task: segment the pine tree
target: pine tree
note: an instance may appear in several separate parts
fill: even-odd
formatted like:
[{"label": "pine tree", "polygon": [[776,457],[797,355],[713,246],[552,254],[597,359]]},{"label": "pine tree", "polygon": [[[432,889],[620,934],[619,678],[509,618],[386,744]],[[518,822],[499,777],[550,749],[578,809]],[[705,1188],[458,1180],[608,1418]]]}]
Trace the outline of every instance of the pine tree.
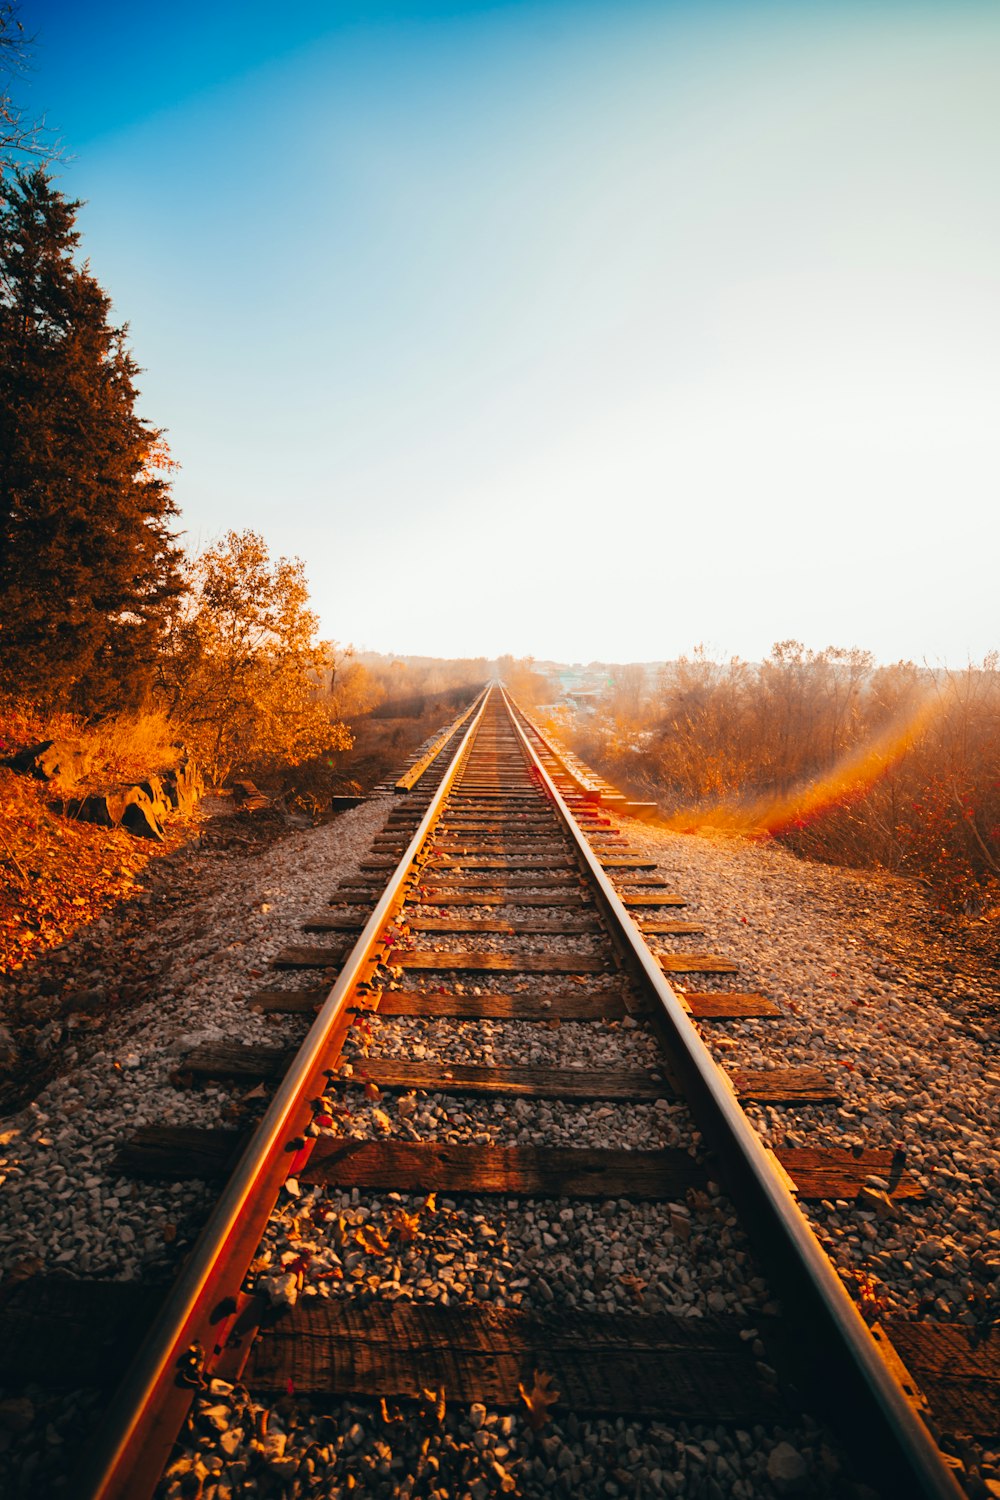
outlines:
[{"label": "pine tree", "polygon": [[110,300],[87,268],[75,265],[77,203],[64,199],[41,168],[17,171],[0,184],[0,688],[30,696],[47,707],[64,706],[93,711],[141,699],[148,689],[163,613],[179,590],[178,556],[168,525],[175,508],[161,473],[162,434],[135,414],[137,368],[125,344],[126,330],[109,323]]}]

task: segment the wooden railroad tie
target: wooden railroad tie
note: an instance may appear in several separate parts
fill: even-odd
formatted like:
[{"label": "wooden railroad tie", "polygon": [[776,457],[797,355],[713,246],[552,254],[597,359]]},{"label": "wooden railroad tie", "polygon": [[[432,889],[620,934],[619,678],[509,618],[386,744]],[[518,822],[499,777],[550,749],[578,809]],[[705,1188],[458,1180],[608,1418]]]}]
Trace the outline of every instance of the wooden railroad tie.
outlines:
[{"label": "wooden railroad tie", "polygon": [[654,953],[657,962],[665,973],[681,974],[698,973],[714,973],[721,974],[738,972],[738,965],[732,961],[721,956],[709,954],[672,954]]},{"label": "wooden railroad tie", "polygon": [[[430,1092],[591,1100],[598,1099],[643,1100],[678,1097],[666,1078],[636,1069],[582,1069],[536,1066],[499,1066],[369,1058],[358,1064],[358,1077],[388,1091],[405,1091],[417,1088]],[[277,1080],[282,1076],[295,1049],[216,1045],[195,1049],[177,1064],[176,1076]],[[776,1103],[836,1101],[841,1095],[817,1068],[732,1069],[727,1074],[738,1095],[745,1100]],[[350,1086],[350,1077],[339,1080]]]},{"label": "wooden railroad tie", "polygon": [[285,948],[272,958],[270,967],[281,970],[311,968],[335,968],[339,966],[348,950],[343,945],[333,948],[296,944]]},{"label": "wooden railroad tie", "polygon": [[[544,875],[561,871],[575,878],[579,878],[579,868],[569,860],[564,851],[558,859],[545,859],[541,856],[529,856],[513,854],[506,858],[473,854],[467,855],[455,855],[434,854],[429,857],[421,868],[426,872],[454,872],[460,870],[484,870],[531,872]],[[373,867],[362,863],[361,869]]]},{"label": "wooden railroad tie", "polygon": [[[441,1191],[454,1195],[489,1195],[680,1200],[689,1187],[705,1184],[706,1170],[680,1148],[640,1151],[588,1148],[500,1147],[471,1143],[414,1142],[391,1137],[372,1140],[321,1135],[298,1177],[305,1182],[403,1192]],[[246,1134],[233,1128],[143,1127],[118,1151],[115,1170],[136,1177],[174,1180],[223,1178],[232,1170],[246,1142]],[[773,1154],[790,1178],[795,1196],[802,1201],[853,1201],[867,1189],[867,1179],[874,1174],[889,1183],[889,1205],[921,1196],[924,1189],[899,1166],[893,1151],[871,1150],[859,1154],[835,1147],[780,1149]],[[436,1086],[435,1092],[449,1093],[447,1086]]]},{"label": "wooden railroad tie", "polygon": [[[421,894],[413,894],[410,899],[416,904],[435,906],[503,906],[512,905],[549,908],[562,907],[588,907],[594,904],[589,896],[562,885],[547,895],[526,891],[522,892],[509,889],[483,888],[475,890],[435,887],[424,888]],[[531,883],[543,888],[555,883],[550,881],[540,881]]]},{"label": "wooden railroad tie", "polygon": [[[304,1299],[255,1344],[243,1379],[260,1393],[293,1389],[307,1393],[422,1400],[424,1391],[445,1388],[449,1402],[520,1408],[519,1384],[530,1390],[536,1369],[548,1372],[560,1397],[552,1410],[668,1419],[754,1421],[782,1420],[773,1386],[763,1384],[740,1320],[726,1318],[676,1319],[668,1314],[603,1314],[571,1309],[539,1313],[480,1304],[437,1305],[374,1301],[360,1308],[351,1299]],[[14,1387],[31,1381],[52,1388],[113,1389],[123,1376],[164,1296],[165,1288],[130,1283],[36,1276],[0,1287],[0,1383]],[[929,1397],[934,1418],[944,1430],[988,1442],[995,1439],[996,1412],[1000,1405],[1000,1329],[988,1330],[981,1338],[962,1325],[892,1319],[872,1330],[879,1342],[885,1334]],[[754,1318],[767,1341],[771,1323]]]},{"label": "wooden railroad tie", "polygon": [[[648,1013],[641,1004],[627,1005],[619,991],[549,990],[546,995],[510,994],[431,992],[399,989],[382,991],[377,1007],[380,1015],[435,1016],[527,1020],[611,1020]],[[778,1005],[755,992],[693,992],[679,992],[679,997],[694,1020],[775,1019],[783,1014]],[[259,989],[248,1001],[253,1009],[278,1014],[309,1014],[325,1002],[329,991],[325,986],[300,989]]]},{"label": "wooden railroad tie", "polygon": [[598,955],[557,952],[525,954],[468,951],[454,952],[414,949],[393,949],[386,960],[391,966],[400,966],[405,970],[491,972],[602,974],[615,972],[608,959]]},{"label": "wooden railroad tie", "polygon": [[503,875],[463,875],[450,871],[439,872],[425,866],[421,870],[413,888],[418,891],[432,886],[466,890],[502,888],[513,893],[520,888],[548,889],[575,886],[580,891],[584,890],[580,871],[571,869],[555,870],[545,867],[530,875],[520,871],[504,871]]},{"label": "wooden railroad tie", "polygon": [[423,1391],[441,1389],[461,1403],[481,1402],[492,1408],[520,1406],[519,1385],[530,1391],[536,1369],[548,1372],[559,1398],[552,1410],[634,1417],[744,1422],[779,1420],[788,1409],[772,1385],[765,1384],[737,1319],[685,1319],[666,1315],[604,1314],[567,1310],[549,1315],[485,1306],[449,1306],[375,1301],[360,1309],[343,1298],[300,1305],[255,1344],[244,1377],[252,1390],[328,1392],[352,1396],[421,1398]]},{"label": "wooden railroad tie", "polygon": [[[508,921],[464,917],[434,918],[410,916],[405,908],[399,914],[396,920],[415,932],[485,933],[502,935],[565,934],[601,935],[604,930],[593,917],[588,921],[580,921],[537,918]],[[360,933],[362,923],[349,919],[322,914],[303,923],[303,930],[307,932],[345,931]]]},{"label": "wooden railroad tie", "polygon": [[571,849],[569,843],[520,838],[509,839],[456,836],[451,838],[434,839],[428,850],[428,858],[464,863],[469,857],[515,858],[520,857],[532,860],[565,860]]},{"label": "wooden railroad tie", "polygon": [[523,814],[504,820],[486,818],[475,820],[465,815],[460,819],[450,820],[446,815],[438,825],[438,830],[446,834],[471,833],[489,835],[504,835],[512,831],[533,830],[543,831],[552,829],[553,825],[552,817],[548,815],[534,816]]}]

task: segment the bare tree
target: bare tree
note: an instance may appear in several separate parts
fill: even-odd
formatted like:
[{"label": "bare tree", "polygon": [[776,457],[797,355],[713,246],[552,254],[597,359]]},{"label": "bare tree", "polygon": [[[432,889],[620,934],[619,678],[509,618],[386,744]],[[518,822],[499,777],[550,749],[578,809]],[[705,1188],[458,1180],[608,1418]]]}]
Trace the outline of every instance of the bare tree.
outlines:
[{"label": "bare tree", "polygon": [[34,39],[26,34],[19,18],[16,0],[0,0],[0,176],[9,165],[26,155],[51,161],[60,155],[59,143],[47,128],[44,119],[34,119],[16,101],[11,90],[28,70]]}]

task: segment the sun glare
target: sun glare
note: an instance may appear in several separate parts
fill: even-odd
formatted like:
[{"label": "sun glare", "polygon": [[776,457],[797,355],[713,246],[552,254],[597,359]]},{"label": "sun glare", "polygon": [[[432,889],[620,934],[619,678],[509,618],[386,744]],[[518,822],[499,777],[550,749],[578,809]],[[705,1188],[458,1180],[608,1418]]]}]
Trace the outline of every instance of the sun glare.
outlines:
[{"label": "sun glare", "polygon": [[676,832],[766,838],[794,827],[802,827],[824,813],[857,799],[892,768],[919,741],[941,709],[941,699],[929,694],[904,718],[867,743],[845,754],[830,771],[781,796],[754,799],[748,803],[722,802],[713,807],[681,810],[666,817],[666,826]]}]

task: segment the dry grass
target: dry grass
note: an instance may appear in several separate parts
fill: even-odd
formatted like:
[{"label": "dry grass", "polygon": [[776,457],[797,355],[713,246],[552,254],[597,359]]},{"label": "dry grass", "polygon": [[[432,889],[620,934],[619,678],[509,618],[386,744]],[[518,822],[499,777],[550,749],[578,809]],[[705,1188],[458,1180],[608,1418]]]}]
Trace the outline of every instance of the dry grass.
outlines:
[{"label": "dry grass", "polygon": [[779,839],[798,853],[828,862],[913,876],[928,886],[941,906],[973,917],[996,911],[1000,881],[1000,661],[993,657],[962,672],[934,673],[905,664],[881,669],[861,651],[806,652],[794,643],[781,643],[764,664],[714,663],[700,656],[669,665],[657,682],[613,681],[596,713],[571,725],[569,737],[576,751],[628,790],[656,799],[673,826],[690,832],[712,829]]},{"label": "dry grass", "polygon": [[153,710],[140,713],[122,713],[91,723],[68,713],[41,714],[31,706],[8,701],[0,704],[0,756],[6,756],[45,740],[63,741],[86,752],[91,760],[90,780],[106,785],[131,782],[176,766],[181,756],[181,730],[161,711]]},{"label": "dry grass", "polygon": [[126,783],[139,780],[153,772],[160,772],[176,767],[181,755],[180,729],[161,711],[151,711],[139,714],[123,714],[108,718],[85,730],[85,744],[94,756],[94,769],[103,776]]}]

